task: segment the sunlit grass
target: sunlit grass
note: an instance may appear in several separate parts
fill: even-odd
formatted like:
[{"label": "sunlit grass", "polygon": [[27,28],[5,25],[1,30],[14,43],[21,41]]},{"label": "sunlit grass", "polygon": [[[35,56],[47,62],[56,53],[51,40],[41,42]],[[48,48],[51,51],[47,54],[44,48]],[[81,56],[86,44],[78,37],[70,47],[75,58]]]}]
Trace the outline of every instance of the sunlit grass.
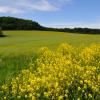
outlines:
[{"label": "sunlit grass", "polygon": [[100,44],[100,35],[96,35],[82,34],[76,33],[78,34],[73,33],[59,32],[39,31],[4,31],[4,33],[7,37],[0,38],[0,84],[1,84],[9,77],[13,77],[11,76],[18,74],[20,70],[25,69],[27,68],[30,63],[30,62],[35,60],[34,56],[38,53],[39,48],[44,47],[49,47],[50,49],[55,51],[59,44],[64,43],[68,43],[79,48],[83,48],[92,44]]},{"label": "sunlit grass", "polygon": [[49,47],[51,49],[55,50],[55,49],[59,44],[64,43],[68,43],[72,45],[80,47],[78,46],[87,46],[93,43],[93,44],[98,43],[100,43],[100,35],[96,35],[82,34],[76,33],[78,34],[73,33],[61,32],[57,32],[41,31],[6,31],[3,33],[9,37],[0,38],[0,54],[2,54],[7,55],[11,53],[16,54],[20,54],[18,55],[28,53],[32,52],[31,53],[35,52],[36,53],[39,48],[45,46]]}]

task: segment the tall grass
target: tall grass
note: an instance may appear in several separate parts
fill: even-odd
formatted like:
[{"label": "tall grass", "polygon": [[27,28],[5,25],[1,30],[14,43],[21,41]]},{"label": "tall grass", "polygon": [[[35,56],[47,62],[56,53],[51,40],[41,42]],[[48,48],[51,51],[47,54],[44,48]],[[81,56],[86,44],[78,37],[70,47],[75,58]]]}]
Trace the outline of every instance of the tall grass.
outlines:
[{"label": "tall grass", "polygon": [[36,54],[34,53],[35,54],[27,55],[17,55],[19,56],[12,55],[6,56],[0,55],[0,84],[5,83],[6,80],[7,82],[9,78],[16,75],[20,72],[20,70],[28,68],[29,64],[33,62],[34,62],[34,61],[36,58]]}]

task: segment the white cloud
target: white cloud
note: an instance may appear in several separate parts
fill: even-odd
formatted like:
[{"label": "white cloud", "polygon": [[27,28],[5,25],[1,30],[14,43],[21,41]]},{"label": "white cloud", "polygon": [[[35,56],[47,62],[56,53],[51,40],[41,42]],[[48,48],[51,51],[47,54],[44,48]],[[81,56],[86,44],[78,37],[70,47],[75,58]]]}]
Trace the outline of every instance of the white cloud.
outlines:
[{"label": "white cloud", "polygon": [[49,3],[47,0],[41,0],[41,4],[40,2],[36,5],[33,6],[33,8],[36,8],[38,10],[49,11],[53,11],[58,10],[58,8]]},{"label": "white cloud", "polygon": [[74,22],[70,23],[72,22],[68,23],[67,22],[63,23],[58,23],[54,24],[56,23],[47,24],[45,25],[49,27],[60,28],[73,28],[77,27],[88,28],[96,28],[100,29],[100,23],[95,22],[93,23],[86,23],[78,22]]},{"label": "white cloud", "polygon": [[0,13],[13,13],[11,14],[21,13],[22,11],[15,8],[4,6],[0,6]]},{"label": "white cloud", "polygon": [[10,0],[6,1],[4,0],[0,0],[0,13],[9,13],[13,14],[18,13],[27,12],[25,13],[32,11],[55,11],[61,9],[61,6],[57,6],[59,5],[63,5],[62,2],[65,2],[63,3],[71,1],[69,0]]},{"label": "white cloud", "polygon": [[24,6],[25,8],[26,9],[28,9],[40,11],[53,11],[58,10],[58,8],[54,6],[49,2],[47,1],[49,0],[38,0],[37,2],[33,3],[27,3],[27,4],[26,8],[25,5],[26,5],[26,1],[23,5],[23,3],[21,4],[23,8]]}]

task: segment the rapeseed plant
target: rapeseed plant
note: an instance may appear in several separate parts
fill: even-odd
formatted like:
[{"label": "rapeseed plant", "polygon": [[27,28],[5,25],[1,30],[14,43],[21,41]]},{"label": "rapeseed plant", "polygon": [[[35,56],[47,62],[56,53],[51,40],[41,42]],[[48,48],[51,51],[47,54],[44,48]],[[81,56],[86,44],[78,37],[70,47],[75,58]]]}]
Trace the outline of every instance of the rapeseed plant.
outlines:
[{"label": "rapeseed plant", "polygon": [[[100,98],[100,75],[99,71],[100,67],[100,46],[94,45],[86,48],[79,52],[78,53],[76,48],[67,44],[62,44],[58,49],[58,50],[54,52],[49,50],[48,48],[41,48],[38,57],[34,63],[35,64],[31,64],[30,67],[25,70],[22,70],[16,77],[12,78],[11,82],[9,84],[7,83],[1,86],[0,97],[4,99],[10,100],[12,99],[17,100],[15,99],[26,100],[99,100]],[[36,70],[33,70],[32,67],[36,66]]]}]

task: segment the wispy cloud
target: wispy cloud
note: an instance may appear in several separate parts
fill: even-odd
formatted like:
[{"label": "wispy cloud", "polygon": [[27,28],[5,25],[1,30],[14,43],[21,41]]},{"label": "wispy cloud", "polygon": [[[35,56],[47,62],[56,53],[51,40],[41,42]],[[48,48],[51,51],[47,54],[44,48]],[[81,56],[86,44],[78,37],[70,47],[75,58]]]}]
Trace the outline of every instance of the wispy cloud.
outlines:
[{"label": "wispy cloud", "polygon": [[[55,10],[58,10],[58,8],[49,2],[48,0],[37,0],[37,2],[32,2],[32,3],[31,2],[26,3],[25,1],[24,3],[20,4],[24,8],[25,7],[25,9],[37,10],[36,11],[55,11]],[[26,5],[27,4],[27,6]],[[26,7],[25,6],[26,6]]]},{"label": "wispy cloud", "polygon": [[15,8],[4,6],[0,6],[0,13],[12,13],[10,14],[22,13],[22,11]]},{"label": "wispy cloud", "polygon": [[57,23],[46,24],[46,26],[50,27],[59,28],[73,28],[77,27],[88,28],[96,28],[100,29],[100,23],[96,22],[92,23],[82,22],[69,22],[71,23],[63,22],[64,23],[60,22],[62,23],[59,22]]},{"label": "wispy cloud", "polygon": [[29,11],[56,11],[62,8],[57,5],[60,5],[62,6],[62,3],[68,2],[72,0],[8,0],[7,2],[4,0],[0,0],[0,13],[9,13],[13,14],[18,13]]}]

